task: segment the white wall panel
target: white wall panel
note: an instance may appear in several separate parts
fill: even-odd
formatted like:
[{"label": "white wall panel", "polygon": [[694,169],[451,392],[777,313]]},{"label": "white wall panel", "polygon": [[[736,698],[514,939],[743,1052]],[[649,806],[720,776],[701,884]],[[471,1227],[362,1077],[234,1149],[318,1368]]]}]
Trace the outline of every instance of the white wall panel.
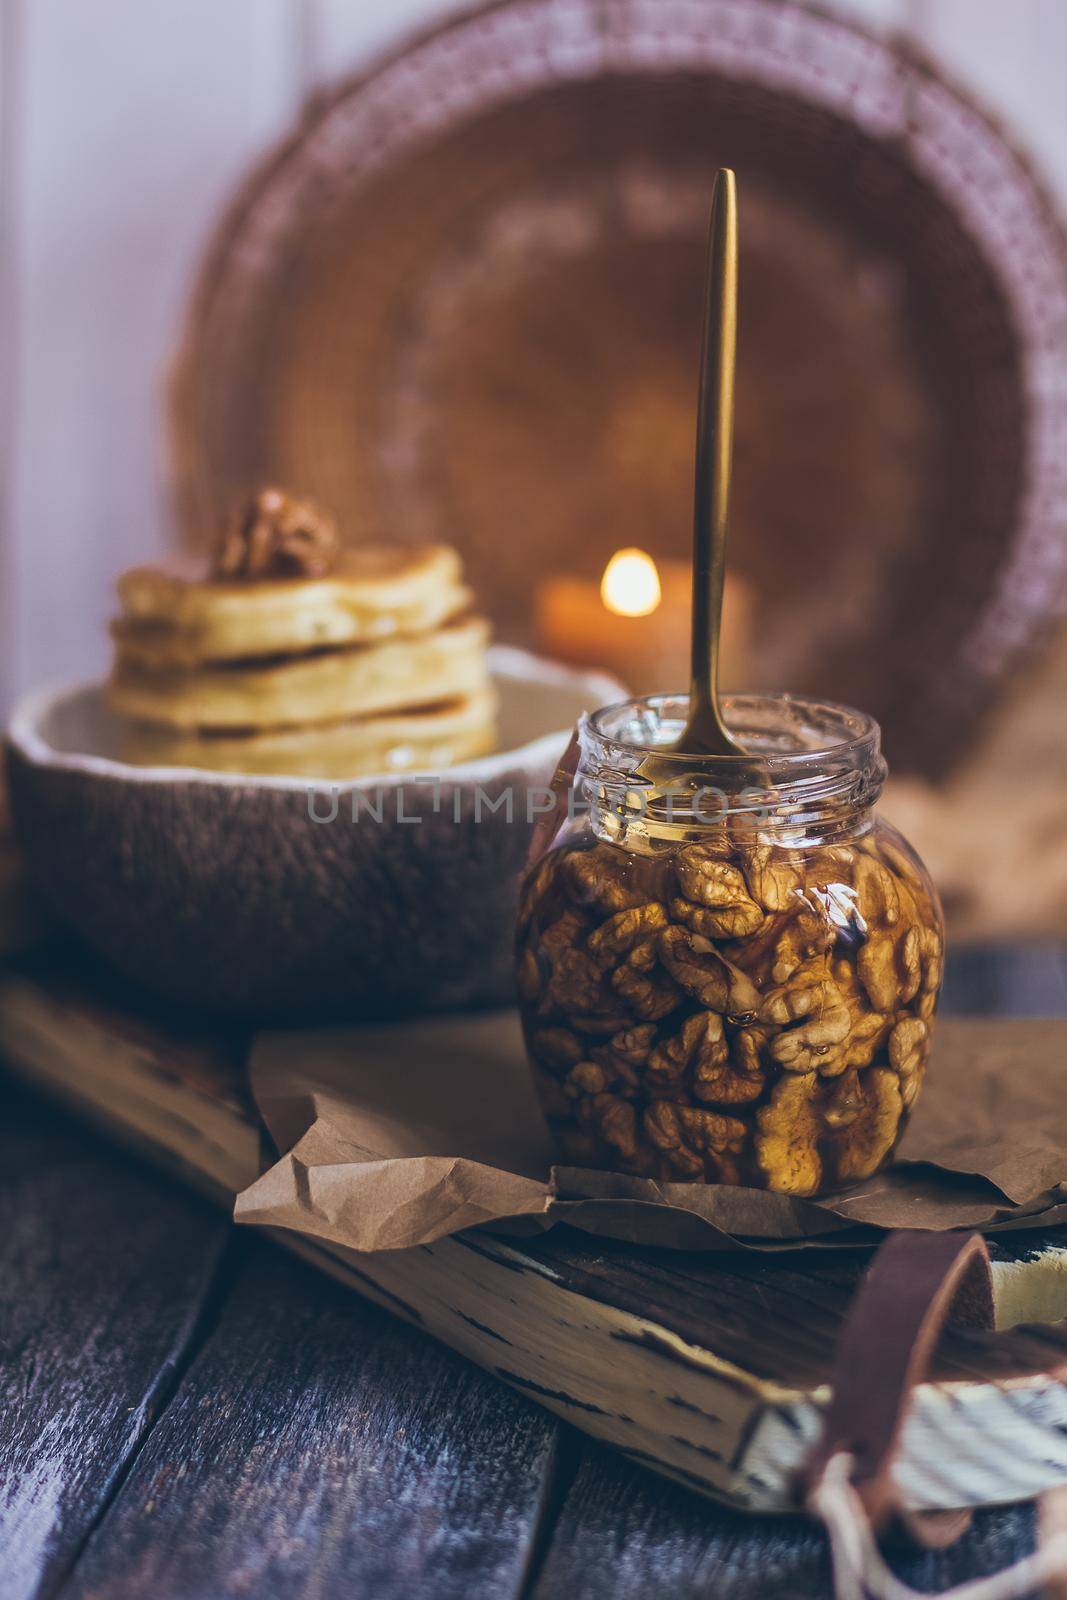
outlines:
[{"label": "white wall panel", "polygon": [[1045,175],[1067,198],[1067,0],[908,0],[915,30],[922,43],[965,87],[969,87],[1029,147]]},{"label": "white wall panel", "polygon": [[418,29],[467,8],[450,0],[360,0],[307,0],[308,65],[312,82],[330,82],[355,71],[375,55]]},{"label": "white wall panel", "polygon": [[14,226],[16,209],[15,140],[21,110],[18,70],[18,16],[12,0],[0,0],[0,714],[14,684],[16,588],[13,527],[13,481],[17,391],[17,351],[18,311],[13,263]]},{"label": "white wall panel", "polygon": [[15,686],[82,673],[103,664],[111,582],[119,567],[162,548],[164,537],[160,491],[160,379],[199,250],[212,217],[249,161],[295,112],[300,89],[293,0],[156,0],[148,6],[123,0],[6,0],[19,5],[18,118],[14,149],[13,275],[19,331],[8,553],[19,595],[12,650]]}]

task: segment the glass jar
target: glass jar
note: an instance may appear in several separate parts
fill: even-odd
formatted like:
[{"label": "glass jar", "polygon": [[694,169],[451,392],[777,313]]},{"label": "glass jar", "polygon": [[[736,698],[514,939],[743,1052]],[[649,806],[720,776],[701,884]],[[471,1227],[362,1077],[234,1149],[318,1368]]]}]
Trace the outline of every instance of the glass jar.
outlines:
[{"label": "glass jar", "polygon": [[670,751],[684,724],[687,702],[681,696],[653,696],[602,709],[579,724],[579,761],[566,822],[523,882],[517,933],[517,979],[524,1033],[540,1099],[565,1162],[664,1180],[748,1185],[809,1197],[866,1179],[890,1160],[922,1084],[943,968],[943,923],[936,891],[915,852],[874,810],[887,772],[874,719],[843,706],[794,696],[724,696],[724,717],[747,755],[697,758]]}]

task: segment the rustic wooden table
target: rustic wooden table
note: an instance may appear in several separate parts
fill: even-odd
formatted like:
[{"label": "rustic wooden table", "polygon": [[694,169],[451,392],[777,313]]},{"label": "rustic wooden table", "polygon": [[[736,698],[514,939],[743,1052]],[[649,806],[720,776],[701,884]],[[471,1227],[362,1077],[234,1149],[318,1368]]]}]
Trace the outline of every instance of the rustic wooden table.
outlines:
[{"label": "rustic wooden table", "polygon": [[[752,1518],[725,1510],[613,1455],[425,1336],[368,1305],[263,1240],[234,1232],[215,1209],[20,1089],[4,1083],[0,1116],[0,1600],[53,1596],[140,1600],[373,1596],[378,1600],[567,1596],[567,1600],[826,1597],[831,1580],[824,1538],[799,1518]],[[950,1010],[1004,1014],[1067,1015],[1067,952],[972,951],[956,960],[945,997]],[[999,1568],[1032,1546],[1032,1509],[1016,1507],[980,1513],[969,1535],[947,1553],[894,1557],[902,1577],[931,1591]]]}]

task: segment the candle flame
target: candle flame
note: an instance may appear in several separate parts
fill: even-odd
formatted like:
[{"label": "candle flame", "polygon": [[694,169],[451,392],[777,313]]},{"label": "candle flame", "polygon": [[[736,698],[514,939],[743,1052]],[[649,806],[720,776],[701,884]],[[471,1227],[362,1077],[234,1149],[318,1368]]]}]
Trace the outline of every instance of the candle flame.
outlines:
[{"label": "candle flame", "polygon": [[660,578],[655,561],[643,550],[631,547],[617,551],[608,562],[601,581],[601,598],[606,608],[615,614],[631,617],[645,616],[655,611],[660,603],[662,595]]}]

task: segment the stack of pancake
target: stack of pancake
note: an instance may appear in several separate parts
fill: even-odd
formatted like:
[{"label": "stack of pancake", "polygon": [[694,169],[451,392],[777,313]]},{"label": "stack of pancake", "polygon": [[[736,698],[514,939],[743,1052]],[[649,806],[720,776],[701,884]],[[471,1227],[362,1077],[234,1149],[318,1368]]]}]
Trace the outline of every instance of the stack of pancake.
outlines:
[{"label": "stack of pancake", "polygon": [[[111,625],[117,657],[110,685],[110,704],[126,721],[123,757],[138,765],[189,766],[236,772],[334,778],[441,767],[485,753],[493,747],[495,704],[487,669],[488,624],[471,613],[457,553],[445,546],[339,548],[330,522],[314,509],[271,490],[259,494],[244,518],[245,540],[228,535],[210,571],[183,566],[132,568],[118,582],[122,616]],[[302,531],[302,543],[281,536],[295,527]]]}]

